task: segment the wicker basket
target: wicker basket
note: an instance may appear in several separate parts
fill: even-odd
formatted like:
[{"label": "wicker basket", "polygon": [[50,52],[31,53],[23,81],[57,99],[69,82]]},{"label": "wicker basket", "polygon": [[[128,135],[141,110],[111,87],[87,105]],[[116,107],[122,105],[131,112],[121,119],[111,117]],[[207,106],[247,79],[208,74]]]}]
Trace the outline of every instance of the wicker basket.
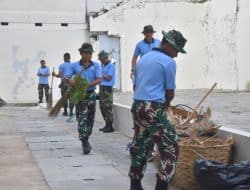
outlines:
[{"label": "wicker basket", "polygon": [[228,163],[230,158],[231,149],[233,144],[233,140],[232,137],[225,139],[215,137],[213,138],[198,138],[196,143],[190,143],[190,138],[181,138],[179,145],[179,156],[176,168],[175,181],[175,185],[179,188],[185,190],[197,190],[197,184],[196,184],[193,171],[194,169],[195,160],[199,158],[217,161],[224,163]]}]

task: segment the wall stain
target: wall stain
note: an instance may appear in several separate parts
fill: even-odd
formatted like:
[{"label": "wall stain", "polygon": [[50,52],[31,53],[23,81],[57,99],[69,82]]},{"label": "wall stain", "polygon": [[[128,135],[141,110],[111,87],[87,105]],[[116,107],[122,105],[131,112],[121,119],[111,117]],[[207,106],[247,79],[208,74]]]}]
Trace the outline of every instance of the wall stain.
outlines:
[{"label": "wall stain", "polygon": [[37,69],[38,69],[40,65],[38,64],[40,60],[44,58],[46,53],[43,51],[39,51],[33,58],[29,57],[23,58],[22,59],[18,58],[18,54],[21,50],[21,47],[19,46],[13,46],[12,49],[12,61],[13,59],[12,65],[14,73],[12,73],[13,76],[17,76],[15,77],[16,79],[15,84],[12,89],[12,95],[14,100],[17,100],[20,95],[25,91],[28,89],[33,87],[35,82],[34,76],[36,76],[36,70],[30,70],[30,68],[33,68],[32,64],[36,63],[37,65]]}]

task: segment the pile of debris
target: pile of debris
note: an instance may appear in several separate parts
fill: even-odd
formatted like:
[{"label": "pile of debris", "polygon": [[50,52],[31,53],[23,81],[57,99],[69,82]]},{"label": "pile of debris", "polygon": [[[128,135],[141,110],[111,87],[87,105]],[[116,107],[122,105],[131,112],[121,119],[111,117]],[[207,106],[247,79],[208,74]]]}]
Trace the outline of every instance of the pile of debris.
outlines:
[{"label": "pile of debris", "polygon": [[189,137],[192,139],[196,137],[207,136],[214,136],[217,132],[220,126],[211,120],[211,109],[208,107],[206,111],[202,111],[204,110],[202,108],[199,112],[193,111],[195,112],[188,111],[184,108],[184,105],[176,105],[178,106],[170,107],[170,108],[167,113],[169,121],[175,128],[180,137]]}]

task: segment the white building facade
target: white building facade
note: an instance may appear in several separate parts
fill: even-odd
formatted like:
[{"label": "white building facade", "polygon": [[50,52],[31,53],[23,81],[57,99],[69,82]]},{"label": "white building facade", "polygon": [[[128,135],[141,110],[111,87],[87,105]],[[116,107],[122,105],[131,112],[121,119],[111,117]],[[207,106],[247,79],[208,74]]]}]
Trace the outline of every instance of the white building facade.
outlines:
[{"label": "white building facade", "polygon": [[250,40],[250,28],[248,25],[248,18],[250,18],[250,1],[246,0],[185,0],[181,1],[177,0],[133,0],[129,1],[124,1],[124,3],[94,18],[90,19],[90,29],[92,33],[110,36],[116,36],[120,42],[120,65],[121,91],[131,91],[132,87],[129,77],[131,58],[137,41],[141,40],[143,36],[141,33],[144,25],[152,24],[157,32],[155,36],[162,39],[161,30],[167,31],[174,29],[181,31],[188,40],[185,48],[187,51],[187,55],[179,54],[177,60],[177,89],[210,88],[214,82],[218,83],[217,87],[220,89],[241,90],[249,90],[250,86],[250,76],[248,73],[250,70],[250,54],[246,51]]},{"label": "white building facade", "polygon": [[[209,88],[216,81],[219,89],[244,90],[250,90],[250,63],[250,55],[247,51],[250,39],[250,28],[247,23],[250,16],[250,0],[244,0],[125,0],[74,0],[70,1],[64,0],[44,0],[40,2],[32,0],[0,0],[0,53],[1,57],[0,70],[0,96],[8,102],[32,102],[37,101],[37,88],[38,78],[36,74],[41,59],[45,59],[51,70],[54,66],[57,72],[59,64],[63,62],[63,53],[70,52],[73,61],[80,59],[78,49],[83,42],[91,42],[95,49],[94,60],[99,50],[104,49],[111,53],[116,63],[116,89],[123,91],[132,91],[132,82],[129,77],[130,71],[131,59],[136,43],[144,37],[141,33],[144,25],[152,24],[157,32],[154,37],[162,38],[161,31],[175,29],[181,31],[188,40],[185,48],[188,54],[179,54],[177,60],[177,89]],[[55,97],[60,97],[58,86],[60,80],[56,79],[53,86]]]},{"label": "white building facade", "polygon": [[[83,0],[74,0],[70,1],[64,0],[45,0],[41,1],[25,0],[20,1],[16,0],[0,0],[0,7],[0,55],[1,59],[0,64],[0,96],[8,102],[31,102],[38,101],[38,95],[37,90],[38,78],[36,75],[37,71],[40,66],[40,60],[45,59],[51,71],[54,66],[57,73],[59,64],[63,62],[63,54],[68,51],[72,57],[72,61],[80,59],[78,49],[84,41],[89,41],[89,37],[86,22],[86,2]],[[60,93],[58,87],[59,79],[54,79],[54,95],[59,97]]]}]

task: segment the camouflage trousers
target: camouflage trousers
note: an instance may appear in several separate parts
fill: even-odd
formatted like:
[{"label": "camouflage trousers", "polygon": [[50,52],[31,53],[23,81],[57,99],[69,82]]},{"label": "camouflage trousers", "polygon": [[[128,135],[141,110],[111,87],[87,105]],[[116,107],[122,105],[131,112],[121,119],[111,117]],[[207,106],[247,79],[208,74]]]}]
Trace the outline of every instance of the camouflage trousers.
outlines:
[{"label": "camouflage trousers", "polygon": [[94,120],[96,109],[96,93],[94,92],[90,93],[88,93],[83,101],[82,101],[78,104],[77,105],[77,115],[78,125],[79,139],[82,140],[85,138],[89,137],[92,133],[92,129],[94,124]]},{"label": "camouflage trousers", "polygon": [[156,175],[158,179],[163,180],[169,182],[174,173],[179,151],[178,144],[178,136],[176,132],[172,127],[167,119],[165,112],[164,104],[155,102],[141,101],[135,101],[132,106],[131,112],[133,117],[135,134],[134,132],[133,142],[131,149],[131,165],[129,175],[131,179],[142,179],[145,171],[147,161],[146,156],[148,152],[151,147],[152,141],[157,144],[161,156],[160,159],[160,164]]},{"label": "camouflage trousers", "polygon": [[112,86],[100,86],[99,97],[100,105],[100,109],[103,117],[106,123],[109,122],[113,123],[113,91]]},{"label": "camouflage trousers", "polygon": [[[61,91],[61,96],[63,96],[66,91],[67,93],[67,91],[69,88],[69,84],[67,82],[63,81],[62,81],[60,85]],[[65,110],[66,108],[67,110],[68,105],[70,109],[73,110],[74,104],[73,102],[72,104],[71,98],[70,100],[70,96],[67,101],[66,100],[63,106]]]},{"label": "camouflage trousers", "polygon": [[49,85],[47,84],[38,84],[38,93],[39,99],[41,102],[43,98],[43,94],[44,92],[42,91],[45,91],[45,94],[46,102],[48,102],[49,96]]}]

